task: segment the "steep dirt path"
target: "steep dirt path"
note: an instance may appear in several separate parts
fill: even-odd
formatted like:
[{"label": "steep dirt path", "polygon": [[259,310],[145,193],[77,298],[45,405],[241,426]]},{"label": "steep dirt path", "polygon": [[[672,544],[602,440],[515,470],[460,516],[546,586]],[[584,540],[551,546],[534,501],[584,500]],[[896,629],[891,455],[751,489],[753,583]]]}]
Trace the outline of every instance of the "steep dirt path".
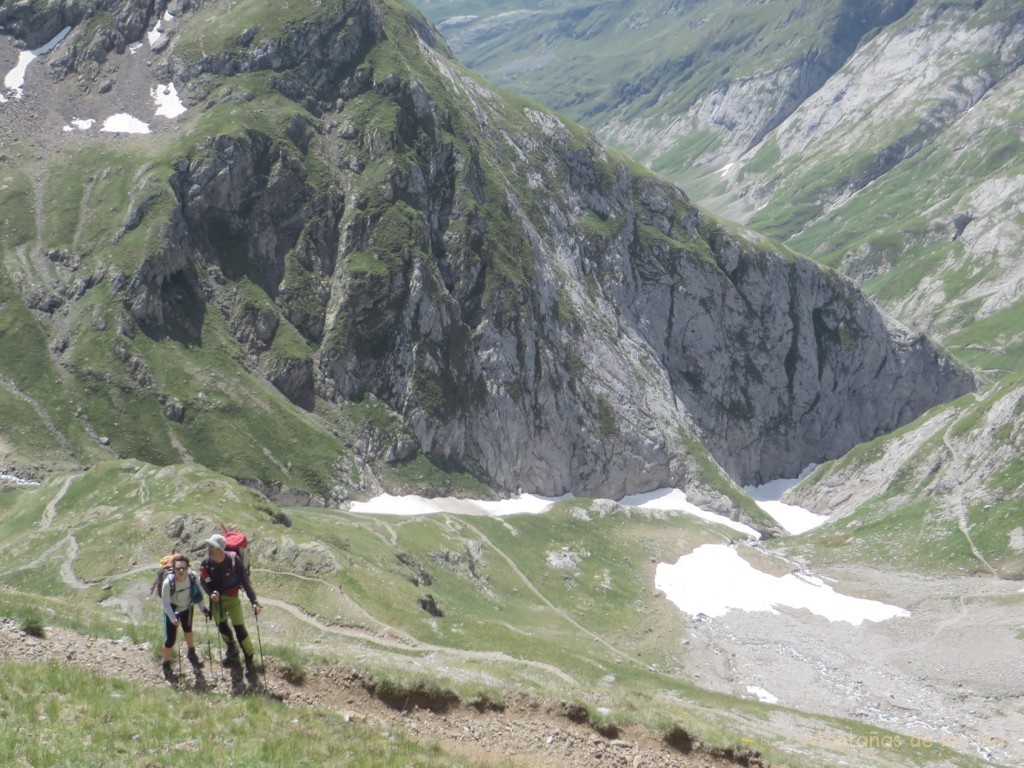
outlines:
[{"label": "steep dirt path", "polygon": [[62,581],[69,586],[75,589],[87,589],[90,585],[85,582],[78,579],[74,572],[73,565],[74,561],[77,557],[79,548],[77,540],[74,535],[69,534],[65,540],[69,545],[68,550],[68,554],[60,569],[60,573]]},{"label": "steep dirt path", "polygon": [[[513,768],[591,768],[598,765],[619,768],[728,768],[739,764],[756,767],[763,765],[755,753],[725,755],[706,750],[696,741],[686,747],[687,755],[667,744],[659,734],[634,726],[600,734],[583,721],[578,707],[559,701],[510,692],[500,704],[490,703],[477,709],[452,698],[415,690],[388,693],[359,671],[338,666],[308,668],[301,686],[286,681],[287,670],[271,657],[266,657],[266,670],[254,686],[245,681],[241,674],[210,663],[207,649],[217,651],[200,628],[196,641],[207,665],[197,673],[183,661],[181,678],[172,687],[208,695],[263,695],[291,706],[312,706],[340,711],[348,718],[374,728],[403,728],[415,739],[428,743],[439,743],[447,752],[462,755],[483,764]],[[70,664],[104,676],[121,678],[143,685],[168,688],[149,644],[133,644],[127,637],[120,640],[94,639],[63,628],[47,628],[43,639],[26,634],[13,619],[0,617],[0,661]]]}]

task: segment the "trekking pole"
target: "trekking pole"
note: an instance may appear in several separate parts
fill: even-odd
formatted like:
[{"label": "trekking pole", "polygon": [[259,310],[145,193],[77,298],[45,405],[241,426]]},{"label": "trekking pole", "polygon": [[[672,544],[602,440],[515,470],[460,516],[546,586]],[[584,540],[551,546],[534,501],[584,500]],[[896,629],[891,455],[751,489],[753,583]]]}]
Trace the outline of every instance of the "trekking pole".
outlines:
[{"label": "trekking pole", "polygon": [[181,654],[180,652],[181,648],[181,644],[176,642],[175,646],[177,653],[177,657],[178,675],[180,679],[182,677],[181,658]]},{"label": "trekking pole", "polygon": [[265,663],[261,639],[259,620],[259,613],[254,610],[254,615],[257,632],[258,641],[261,658],[261,665],[265,678],[266,672]]},{"label": "trekking pole", "polygon": [[[218,640],[218,656],[222,655],[221,645],[222,643],[219,627],[215,619],[213,619],[213,602],[211,599],[211,620],[214,621],[214,630]],[[224,671],[223,666],[218,664],[221,667],[220,676],[223,681],[224,678]]]},{"label": "trekking pole", "polygon": [[204,613],[204,622],[206,626],[205,632],[208,650],[208,660],[211,670],[213,667],[212,646],[210,636],[209,624],[210,620],[209,615]]}]

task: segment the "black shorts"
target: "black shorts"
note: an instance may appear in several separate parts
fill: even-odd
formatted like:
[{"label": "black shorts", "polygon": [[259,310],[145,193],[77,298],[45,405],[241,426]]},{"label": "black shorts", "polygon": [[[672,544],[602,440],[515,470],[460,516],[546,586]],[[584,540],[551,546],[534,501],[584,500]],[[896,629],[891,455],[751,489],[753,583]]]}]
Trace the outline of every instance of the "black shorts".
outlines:
[{"label": "black shorts", "polygon": [[[164,612],[165,628],[165,640],[164,647],[171,648],[175,645],[178,626],[175,626]],[[180,622],[180,626],[183,632],[188,633],[192,632],[192,623],[194,610],[191,606],[187,609],[175,614]]]}]

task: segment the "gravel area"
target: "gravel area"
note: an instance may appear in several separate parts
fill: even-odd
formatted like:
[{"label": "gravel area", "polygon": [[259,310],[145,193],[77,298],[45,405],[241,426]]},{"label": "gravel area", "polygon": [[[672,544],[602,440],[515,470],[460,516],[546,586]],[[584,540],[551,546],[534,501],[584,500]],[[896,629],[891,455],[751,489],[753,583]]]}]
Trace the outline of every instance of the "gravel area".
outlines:
[{"label": "gravel area", "polygon": [[912,616],[856,626],[843,622],[831,622],[808,612],[783,608],[776,614],[733,611],[714,619],[702,616],[690,622],[690,636],[686,638],[683,671],[704,687],[813,712],[852,718],[926,742],[933,742],[1006,765],[1024,765],[1024,637],[1019,607],[1024,603],[1020,584],[986,577],[926,578],[911,574],[884,573],[866,568],[843,567],[817,573],[840,592],[904,607]]}]

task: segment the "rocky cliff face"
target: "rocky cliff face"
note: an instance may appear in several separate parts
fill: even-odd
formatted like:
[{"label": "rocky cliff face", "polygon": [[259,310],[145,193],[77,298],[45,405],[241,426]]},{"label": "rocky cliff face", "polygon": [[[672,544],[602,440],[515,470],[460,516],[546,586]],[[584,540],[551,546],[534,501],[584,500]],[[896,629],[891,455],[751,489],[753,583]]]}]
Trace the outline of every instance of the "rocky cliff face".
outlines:
[{"label": "rocky cliff face", "polygon": [[[699,440],[734,479],[744,483],[793,473],[906,422],[925,409],[973,388],[974,381],[926,340],[888,321],[846,280],[707,219],[681,191],[610,152],[583,131],[532,105],[499,94],[460,68],[423,18],[402,4],[377,0],[336,0],[278,10],[256,3],[242,11],[217,1],[151,9],[175,34],[146,56],[159,82],[175,82],[189,108],[184,117],[135,142],[145,169],[134,169],[124,215],[109,224],[114,243],[131,243],[132,231],[155,234],[120,257],[106,288],[123,319],[111,329],[130,350],[135,324],[155,343],[201,347],[211,334],[210,315],[222,317],[245,367],[269,380],[288,399],[327,422],[347,403],[372,403],[388,414],[355,424],[355,445],[367,467],[422,455],[444,468],[465,470],[501,490],[620,496],[627,492],[699,481]],[[57,55],[50,67],[54,95],[86,91],[93,110],[114,106],[119,87],[146,71],[116,47],[90,71]],[[67,47],[109,28],[131,40],[136,5],[103,6],[112,23],[85,12]],[[29,45],[31,21],[8,17],[8,29]],[[99,271],[107,250],[85,248]],[[137,356],[159,355],[148,342]]]},{"label": "rocky cliff face", "polygon": [[700,3],[638,2],[599,5],[568,0],[513,14],[518,4],[495,2],[484,13],[471,3],[421,0],[421,5],[440,22],[459,56],[498,82],[538,98],[595,128],[604,138],[626,148],[720,214],[743,222],[852,277],[891,315],[942,340],[964,360],[997,374],[1019,369],[1020,341],[1001,329],[1019,323],[1022,274],[1017,254],[1021,233],[1021,144],[1014,122],[1022,88],[1022,15],[1018,4],[1001,0],[967,3],[897,0],[857,3],[795,0],[759,5],[756,14],[743,2]]}]

